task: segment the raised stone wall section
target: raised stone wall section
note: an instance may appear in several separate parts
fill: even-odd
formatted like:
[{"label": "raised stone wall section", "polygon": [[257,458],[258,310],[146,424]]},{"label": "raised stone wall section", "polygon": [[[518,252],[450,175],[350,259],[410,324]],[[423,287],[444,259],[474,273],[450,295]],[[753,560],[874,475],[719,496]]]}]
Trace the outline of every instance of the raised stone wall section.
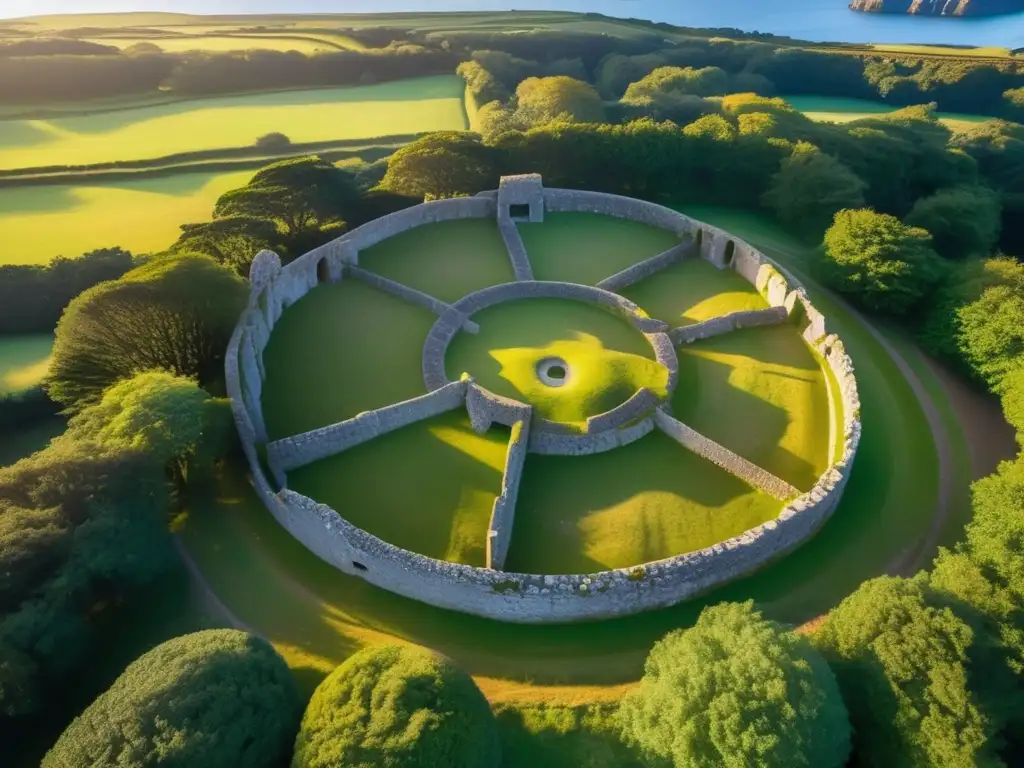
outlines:
[{"label": "raised stone wall section", "polygon": [[524,242],[516,225],[507,215],[500,215],[498,219],[498,227],[510,257],[516,281],[530,281],[534,279],[532,268]]},{"label": "raised stone wall section", "polygon": [[525,419],[513,425],[507,451],[501,491],[494,503],[488,529],[486,560],[487,568],[498,570],[503,570],[512,536],[519,488],[528,450],[530,427],[529,419]]},{"label": "raised stone wall section", "polygon": [[458,381],[420,397],[364,413],[342,422],[269,443],[266,450],[268,462],[274,471],[285,472],[326,458],[385,434],[415,423],[461,407],[466,399],[469,381]]},{"label": "raised stone wall section", "polygon": [[[346,265],[344,272],[372,287],[421,307],[437,315],[442,316],[450,309],[450,305],[430,295],[400,283],[352,265]],[[461,327],[469,333],[479,333],[479,325],[466,319]]]},{"label": "raised stone wall section", "polygon": [[648,414],[660,405],[661,401],[655,393],[645,387],[640,389],[625,402],[618,406],[604,413],[587,418],[587,433],[592,434],[617,429],[637,420]]},{"label": "raised stone wall section", "polygon": [[591,434],[551,432],[542,432],[534,429],[530,438],[529,452],[541,455],[573,456],[581,456],[599,454],[623,447],[639,440],[652,432],[655,427],[652,416],[627,427]]},{"label": "raised stone wall section", "polygon": [[669,375],[667,386],[667,391],[670,398],[677,386],[679,375],[679,364],[678,355],[673,341],[668,333],[644,334],[654,352],[656,361],[668,370]]},{"label": "raised stone wall section", "polygon": [[597,287],[612,292],[617,292],[656,274],[672,265],[680,262],[695,249],[692,240],[688,240],[660,254],[640,262],[597,283]]},{"label": "raised stone wall section", "polygon": [[655,424],[660,430],[674,439],[683,446],[772,496],[784,501],[798,496],[800,491],[784,481],[697,432],[662,410],[657,410],[654,415]]},{"label": "raised stone wall section", "polygon": [[518,421],[530,422],[532,414],[532,407],[516,400],[498,395],[476,384],[470,379],[465,401],[472,428],[479,434],[483,434],[495,423],[511,427]]},{"label": "raised stone wall section", "polygon": [[[252,297],[233,335],[226,356],[226,382],[233,412],[258,495],[278,522],[314,554],[343,571],[401,595],[441,607],[499,620],[530,623],[557,622],[613,617],[673,605],[752,572],[803,544],[827,520],[840,500],[851,471],[860,437],[859,400],[852,364],[839,340],[827,334],[825,319],[790,275],[785,307],[794,311],[798,303],[806,318],[802,336],[823,355],[837,381],[842,403],[843,444],[840,457],[810,491],[787,504],[776,519],[706,549],[636,567],[585,575],[538,576],[507,573],[438,561],[397,548],[346,522],[335,511],[291,491],[274,492],[266,478],[255,446],[260,439],[243,396],[242,349],[248,343],[256,354],[258,369],[264,341],[250,336],[252,314],[260,311],[271,330],[281,311],[317,285],[317,263],[326,257],[354,264],[358,250],[340,238],[282,268],[269,257],[257,260]],[[724,268],[724,250],[729,239],[736,244],[732,268],[746,270],[741,254],[752,253],[750,264],[773,263],[746,244],[713,227],[652,204],[634,201],[644,222],[682,233],[701,231],[701,256]],[[557,455],[579,455],[615,448],[643,437],[655,428],[653,417],[628,427],[592,435],[530,434],[529,451]],[[595,193],[545,190],[545,199],[555,201],[549,210],[582,210]],[[481,201],[494,214],[496,194],[467,199]],[[415,225],[407,218],[400,228],[385,217],[386,228],[397,232]],[[614,211],[596,209],[592,211],[621,215],[629,206]],[[255,304],[261,294],[267,299],[265,311]],[[459,215],[475,210],[457,205]],[[383,230],[373,227],[372,237],[379,237]]]},{"label": "raised stone wall section", "polygon": [[738,329],[781,324],[788,319],[787,308],[779,306],[766,309],[739,311],[712,318],[706,321],[676,328],[669,331],[668,335],[674,344],[683,345],[725,334]]},{"label": "raised stone wall section", "polygon": [[694,228],[691,221],[672,209],[649,202],[617,195],[578,190],[558,189],[545,188],[544,193],[545,207],[548,212],[585,212],[606,215],[631,220],[670,231],[681,237]]},{"label": "raised stone wall section", "polygon": [[439,319],[432,328],[424,344],[421,363],[425,387],[429,392],[441,388],[449,383],[445,367],[445,358],[447,349],[452,340],[468,321],[467,315],[454,307],[450,307]]}]

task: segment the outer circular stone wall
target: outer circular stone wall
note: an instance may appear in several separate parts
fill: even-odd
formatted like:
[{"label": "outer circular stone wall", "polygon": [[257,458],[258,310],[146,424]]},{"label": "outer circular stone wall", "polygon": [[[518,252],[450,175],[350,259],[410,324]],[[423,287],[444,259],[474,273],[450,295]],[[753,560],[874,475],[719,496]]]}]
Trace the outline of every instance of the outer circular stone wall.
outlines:
[{"label": "outer circular stone wall", "polygon": [[[366,224],[282,267],[276,255],[264,251],[252,262],[252,294],[231,339],[226,356],[226,378],[232,409],[258,494],[278,522],[317,556],[341,570],[390,591],[440,607],[500,620],[529,623],[560,622],[620,616],[672,605],[752,572],[799,546],[813,535],[836,509],[850,475],[860,436],[859,401],[853,367],[840,339],[827,331],[825,321],[797,282],[758,250],[722,231],[650,202],[599,193],[544,188],[536,176],[503,178],[500,190],[473,197],[425,203]],[[586,435],[569,435],[543,429],[526,405],[490,394],[470,380],[449,383],[443,372],[444,349],[472,313],[497,301],[529,295],[578,297],[623,313],[646,335],[663,365],[676,359],[674,345],[737,327],[772,322],[797,314],[802,320],[802,337],[820,354],[838,384],[829,393],[841,416],[831,426],[835,448],[830,465],[810,491],[788,501],[776,519],[706,549],[638,566],[585,575],[528,575],[499,571],[508,541],[499,537],[489,543],[490,569],[438,561],[396,547],[348,523],[337,511],[285,488],[288,462],[307,462],[436,413],[464,406],[478,429],[496,422],[513,425],[502,490],[492,515],[492,537],[512,522],[518,478],[526,451],[569,455],[612,450],[659,428],[687,445],[694,435],[639,392],[619,409],[631,408],[628,427],[612,412],[598,416]],[[486,289],[448,306],[420,294],[405,297],[438,312],[440,316],[423,349],[426,396],[365,414],[347,422],[268,444],[261,408],[264,350],[281,312],[321,282],[339,280],[358,265],[358,252],[397,233],[438,220],[496,217],[520,282]],[[600,288],[533,282],[526,251],[508,214],[510,205],[529,205],[530,220],[542,221],[545,211],[584,211],[635,220],[691,238],[700,257],[721,268],[735,270],[764,294],[774,309],[729,315],[670,339],[665,324],[645,317],[631,303],[614,293],[680,258],[680,252],[662,254],[602,281]]]}]

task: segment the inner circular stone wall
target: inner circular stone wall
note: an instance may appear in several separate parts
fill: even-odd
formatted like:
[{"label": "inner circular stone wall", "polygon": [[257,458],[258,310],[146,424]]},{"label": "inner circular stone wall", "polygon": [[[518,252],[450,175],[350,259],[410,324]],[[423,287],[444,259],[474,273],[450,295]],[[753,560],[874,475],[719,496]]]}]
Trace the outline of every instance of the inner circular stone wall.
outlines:
[{"label": "inner circular stone wall", "polygon": [[[654,204],[610,194],[543,188],[539,176],[503,178],[499,192],[422,204],[368,223],[282,267],[277,255],[264,251],[252,262],[250,300],[234,332],[226,354],[226,382],[233,412],[258,495],[278,522],[316,556],[344,572],[401,595],[437,606],[499,620],[529,623],[560,622],[620,616],[672,605],[752,572],[799,546],[823,525],[841,500],[860,438],[859,401],[853,367],[840,339],[826,330],[825,320],[795,281],[754,248],[723,231]],[[788,498],[778,517],[711,547],[636,566],[587,574],[537,575],[501,571],[508,534],[514,518],[518,483],[527,452],[572,455],[589,436],[550,434],[531,428],[530,407],[486,392],[469,377],[448,380],[444,352],[460,331],[474,332],[470,317],[487,307],[511,299],[540,297],[568,299],[596,304],[622,316],[647,338],[657,359],[670,373],[669,388],[676,386],[679,365],[674,347],[741,327],[793,320],[805,342],[819,354],[835,379],[829,395],[842,409],[831,429],[834,447],[827,469],[809,492],[774,488],[775,498]],[[363,280],[429,309],[439,316],[423,347],[422,369],[428,395],[359,415],[347,421],[269,442],[262,414],[263,351],[282,312],[318,284],[356,276],[359,250],[426,223],[455,219],[496,217],[518,281],[481,290],[451,305],[363,273]],[[475,427],[487,428],[492,421],[512,426],[501,492],[495,501],[488,545],[488,569],[438,560],[398,548],[349,523],[339,512],[287,488],[287,472],[432,415],[465,407]],[[528,205],[531,221],[541,221],[545,210],[605,214],[663,228],[698,244],[699,256],[721,269],[731,269],[752,284],[768,301],[772,309],[737,313],[674,330],[613,291],[629,285],[683,258],[683,245],[603,280],[599,287],[533,281],[527,254],[508,214],[512,205]],[[627,405],[635,409],[628,418],[590,420],[604,451],[658,429],[694,453],[722,466],[738,459],[672,417],[643,389]],[[741,459],[733,473],[772,493],[772,477]]]}]

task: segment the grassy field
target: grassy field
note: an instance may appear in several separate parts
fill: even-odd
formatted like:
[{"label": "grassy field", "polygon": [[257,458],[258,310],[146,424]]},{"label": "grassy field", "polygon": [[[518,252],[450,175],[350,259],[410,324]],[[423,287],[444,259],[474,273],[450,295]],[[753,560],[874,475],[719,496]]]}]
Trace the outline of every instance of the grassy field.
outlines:
[{"label": "grassy field", "polygon": [[[868,117],[882,115],[897,111],[897,107],[873,101],[853,98],[809,96],[784,96],[783,98],[799,111],[816,121],[825,122],[844,123]],[[954,131],[996,118],[980,115],[938,112],[938,119]]]},{"label": "grassy field", "polygon": [[0,336],[0,395],[24,390],[36,386],[41,383],[49,368],[51,350],[54,336],[47,334],[21,336]]},{"label": "grassy field", "polygon": [[453,302],[468,294],[488,286],[513,281],[514,275],[508,254],[494,220],[474,219],[428,224],[390,238],[358,254],[361,267],[425,292],[445,302]]},{"label": "grassy field", "polygon": [[[531,299],[496,306],[473,315],[480,328],[480,334],[458,334],[449,348],[446,363],[449,379],[456,379],[463,371],[472,374],[481,385],[499,394],[528,402],[543,418],[573,424],[582,429],[587,418],[612,409],[626,401],[641,387],[647,387],[665,397],[668,371],[656,361],[647,340],[623,319],[593,305],[555,299]],[[567,374],[561,387],[548,387],[537,376],[537,365],[547,358],[558,358],[566,364]]]},{"label": "grassy field", "polygon": [[85,41],[124,49],[140,43],[146,43],[155,45],[165,52],[172,53],[193,51],[220,52],[254,50],[297,51],[305,54],[323,51],[337,50],[337,45],[330,44],[323,40],[281,35],[252,36],[212,35],[195,35],[197,36],[139,37],[109,37],[89,38]]},{"label": "grassy field", "polygon": [[679,240],[669,232],[642,224],[606,216],[583,213],[547,213],[544,224],[520,224],[519,229],[529,255],[535,278],[539,280],[567,281],[592,285],[638,262],[659,254],[678,244]]},{"label": "grassy field", "polygon": [[253,171],[223,173],[191,173],[134,181],[95,184],[38,186],[0,189],[0,238],[5,244],[0,264],[43,264],[55,256],[76,257],[91,250],[117,245],[139,254],[168,248],[179,236],[181,223],[209,220],[217,199],[225,192],[246,185]]},{"label": "grassy field", "polygon": [[0,120],[0,168],[10,169],[148,159],[185,152],[252,145],[259,137],[271,132],[283,132],[295,143],[374,137],[437,130],[461,130],[467,127],[463,80],[452,74],[366,86],[246,95],[188,101],[92,115],[38,120]]},{"label": "grassy field", "polygon": [[883,44],[873,44],[869,46],[872,50],[885,52],[937,56],[996,58],[1014,58],[1015,56],[1010,49],[1001,47],[956,47],[950,46]]}]

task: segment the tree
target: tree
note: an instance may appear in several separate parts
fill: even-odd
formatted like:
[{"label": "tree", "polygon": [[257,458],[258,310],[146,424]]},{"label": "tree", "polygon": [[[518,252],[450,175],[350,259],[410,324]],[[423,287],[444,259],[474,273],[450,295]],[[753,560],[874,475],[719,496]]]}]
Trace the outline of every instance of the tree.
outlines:
[{"label": "tree", "polygon": [[940,276],[939,258],[931,247],[931,237],[926,231],[904,225],[893,216],[866,210],[843,210],[836,214],[834,222],[825,235],[821,264],[821,276],[832,287],[855,298],[869,310],[897,315],[905,314],[927,294]]},{"label": "tree", "polygon": [[1024,448],[1024,358],[1002,378],[999,388],[1003,412],[1006,419],[1017,431],[1017,440]]},{"label": "tree", "polygon": [[854,765],[882,768],[970,768],[1000,765],[993,751],[991,727],[972,692],[968,662],[975,639],[971,628],[948,607],[938,607],[923,576],[910,580],[883,576],[862,584],[856,592],[831,611],[813,635],[814,644],[822,651],[835,673],[849,712],[854,734]]},{"label": "tree", "polygon": [[1019,365],[1024,351],[1024,290],[1015,285],[995,285],[985,289],[977,300],[958,309],[956,314],[958,344],[969,364],[993,389],[998,388],[1004,375]]},{"label": "tree", "polygon": [[719,67],[706,67],[701,69],[666,66],[657,68],[640,80],[629,85],[622,99],[633,101],[642,98],[656,98],[673,95],[688,95],[704,97],[725,94],[729,89],[729,76]]},{"label": "tree", "polygon": [[173,480],[181,487],[190,477],[189,467],[199,471],[207,470],[212,459],[225,455],[228,451],[233,430],[228,400],[213,398],[193,381],[159,371],[150,371],[116,383],[106,390],[99,402],[70,418],[66,434],[71,439],[93,440],[116,451],[131,450],[144,452],[160,465],[167,467]]},{"label": "tree", "polygon": [[625,738],[639,746],[651,766],[683,768],[759,765],[841,768],[849,753],[850,727],[836,682],[826,663],[805,639],[762,617],[750,602],[743,604],[724,603],[705,609],[692,629],[672,633],[655,645],[645,664],[645,672],[638,689],[624,699],[620,712]]},{"label": "tree", "polygon": [[203,223],[182,225],[182,234],[172,247],[172,251],[182,253],[195,253],[205,255],[233,269],[242,277],[247,277],[252,259],[262,250],[275,250],[281,253],[283,243],[276,221],[248,216],[235,216],[217,219]]},{"label": "tree", "polygon": [[924,229],[931,233],[936,251],[945,258],[960,259],[970,256],[983,256],[989,253],[999,238],[1002,208],[998,195],[984,187],[961,187],[940,190],[933,195],[919,199],[904,220],[906,224]]},{"label": "tree", "polygon": [[381,768],[491,768],[500,764],[500,746],[495,722],[487,702],[470,677],[441,655],[413,647],[380,646],[354,654],[318,686],[306,710],[295,745],[292,768],[333,768],[337,766],[373,766]]},{"label": "tree", "polygon": [[553,121],[591,123],[601,122],[604,116],[603,102],[595,89],[586,83],[567,76],[543,77],[532,77],[522,81],[516,89],[517,119],[523,124],[529,126],[539,126]]},{"label": "tree", "polygon": [[166,641],[131,663],[115,683],[70,724],[43,760],[44,768],[142,768],[155,765],[180,766],[271,768],[281,764],[297,726],[301,704],[289,669],[270,644],[261,638],[234,630],[206,630]]},{"label": "tree", "polygon": [[820,238],[840,210],[858,208],[864,205],[863,193],[867,185],[843,164],[809,144],[802,143],[797,145],[792,156],[782,161],[779,171],[773,175],[770,186],[763,197],[763,203],[772,210],[782,222],[813,239]]},{"label": "tree", "polygon": [[380,184],[380,188],[399,194],[423,199],[427,194],[440,198],[463,194],[472,194],[497,187],[498,173],[492,151],[483,145],[479,137],[470,134],[451,132],[438,132],[420,138],[395,152],[388,160],[388,170]]},{"label": "tree", "polygon": [[292,143],[288,136],[279,132],[272,132],[261,136],[256,140],[255,145],[260,148],[275,152],[284,152],[289,149]]},{"label": "tree", "polygon": [[99,284],[71,302],[58,325],[47,389],[53,399],[74,410],[97,400],[105,388],[117,381],[147,370],[163,370],[178,375],[196,378],[202,386],[220,377],[225,348],[247,298],[247,284],[230,270],[203,256],[184,254],[159,258],[124,275],[120,280]]},{"label": "tree", "polygon": [[315,156],[287,159],[260,169],[245,187],[227,192],[217,201],[214,211],[214,219],[245,217],[275,221],[287,237],[296,236],[304,230],[344,221],[348,210],[358,202],[359,191],[351,174]]}]

